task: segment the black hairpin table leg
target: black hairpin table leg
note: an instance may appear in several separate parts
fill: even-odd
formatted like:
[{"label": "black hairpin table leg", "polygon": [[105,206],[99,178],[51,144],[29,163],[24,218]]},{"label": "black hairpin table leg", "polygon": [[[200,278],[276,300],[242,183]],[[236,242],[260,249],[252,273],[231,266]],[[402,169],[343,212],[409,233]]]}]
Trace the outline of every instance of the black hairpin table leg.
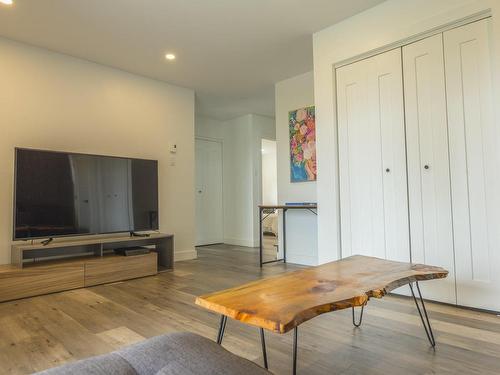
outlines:
[{"label": "black hairpin table leg", "polygon": [[265,369],[268,369],[268,364],[267,355],[265,338],[264,329],[262,328],[260,328],[261,343],[262,347],[263,359]]},{"label": "black hairpin table leg", "polygon": [[412,295],[414,300],[423,325],[425,331],[428,339],[432,347],[434,348],[436,344],[431,325],[429,319],[428,315],[418,282],[415,282],[416,285],[420,301],[422,308],[420,308],[418,301],[415,295],[412,283],[409,284]]},{"label": "black hairpin table leg", "polygon": [[227,316],[223,315],[221,317],[219,329],[217,339],[217,344],[221,345],[223,338],[227,321]]},{"label": "black hairpin table leg", "polygon": [[356,327],[360,327],[362,322],[363,316],[364,308],[366,304],[366,303],[361,306],[361,310],[359,320],[360,321],[356,322],[355,317],[355,309],[356,308],[352,307],[352,321],[354,326]]},{"label": "black hairpin table leg", "polygon": [[295,327],[294,329],[293,348],[293,375],[296,375],[297,371],[297,363],[298,337],[298,327]]}]

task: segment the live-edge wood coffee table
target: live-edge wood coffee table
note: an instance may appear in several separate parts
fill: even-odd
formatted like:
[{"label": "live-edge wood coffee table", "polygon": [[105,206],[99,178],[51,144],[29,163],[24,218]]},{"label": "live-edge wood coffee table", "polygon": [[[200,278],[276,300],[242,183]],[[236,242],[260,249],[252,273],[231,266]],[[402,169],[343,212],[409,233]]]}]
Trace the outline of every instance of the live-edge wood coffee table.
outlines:
[{"label": "live-edge wood coffee table", "polygon": [[[439,267],[392,261],[371,257],[356,255],[337,261],[260,280],[229,289],[198,297],[195,303],[222,315],[216,343],[221,345],[228,317],[235,319],[260,328],[262,349],[265,368],[268,368],[264,329],[282,334],[294,329],[293,350],[293,374],[296,374],[297,358],[298,326],[302,323],[324,313],[352,307],[353,324],[358,328],[361,324],[364,308],[370,298],[381,298],[393,289],[408,284],[410,289],[428,339],[433,348],[435,345],[435,340],[418,282],[426,280],[445,278],[449,271]],[[359,321],[355,319],[354,307],[361,307]],[[418,299],[415,294],[413,283],[415,283]]]}]

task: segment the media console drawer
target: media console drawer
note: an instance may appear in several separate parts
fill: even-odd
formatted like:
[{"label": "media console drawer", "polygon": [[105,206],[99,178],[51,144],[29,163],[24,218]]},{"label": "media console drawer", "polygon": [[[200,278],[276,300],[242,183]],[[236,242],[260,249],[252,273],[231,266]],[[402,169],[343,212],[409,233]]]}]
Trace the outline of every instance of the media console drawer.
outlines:
[{"label": "media console drawer", "polygon": [[4,267],[0,273],[0,301],[5,301],[45,294],[84,287],[84,263],[75,263],[73,264],[47,265],[21,268],[15,267]]},{"label": "media console drawer", "polygon": [[152,252],[144,255],[126,256],[114,256],[92,259],[85,263],[85,287],[96,285],[119,281],[136,278],[153,275],[157,274],[157,252]]}]

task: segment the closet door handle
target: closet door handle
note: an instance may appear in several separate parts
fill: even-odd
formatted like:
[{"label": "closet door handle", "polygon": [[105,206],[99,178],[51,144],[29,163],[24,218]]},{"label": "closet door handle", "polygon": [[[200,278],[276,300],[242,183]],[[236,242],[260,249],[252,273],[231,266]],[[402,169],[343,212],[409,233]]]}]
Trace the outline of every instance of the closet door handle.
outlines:
[{"label": "closet door handle", "polygon": [[430,168],[429,165],[424,165],[424,169],[428,170]]},{"label": "closet door handle", "polygon": [[388,173],[390,172],[390,169],[388,168],[387,167],[385,171]]}]

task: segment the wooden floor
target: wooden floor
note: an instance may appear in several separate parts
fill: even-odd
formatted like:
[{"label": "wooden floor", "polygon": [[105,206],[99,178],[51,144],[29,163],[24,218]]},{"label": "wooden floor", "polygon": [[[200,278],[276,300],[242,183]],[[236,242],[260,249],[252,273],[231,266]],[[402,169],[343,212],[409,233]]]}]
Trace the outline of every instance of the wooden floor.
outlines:
[{"label": "wooden floor", "polygon": [[[298,266],[278,264],[268,265],[261,271],[257,265],[258,253],[239,251],[239,247],[221,246],[199,248],[198,260],[176,263],[175,271],[161,274],[157,276],[0,304],[0,374],[26,374],[58,365],[62,363],[108,352],[148,337],[175,331],[192,331],[213,339],[216,335],[219,317],[194,305],[194,296],[229,287],[259,278],[292,270]],[[494,315],[429,303],[428,307],[437,340],[437,351],[431,350],[412,301],[398,297],[387,297],[382,300],[371,300],[366,309],[362,327],[357,329],[352,326],[350,311],[346,310],[323,315],[303,324],[299,329],[298,374],[500,374],[500,318]],[[262,362],[258,330],[234,321],[228,321],[224,346],[231,351],[258,363]],[[284,335],[267,334],[270,369],[276,374],[291,374],[292,333]]]}]

